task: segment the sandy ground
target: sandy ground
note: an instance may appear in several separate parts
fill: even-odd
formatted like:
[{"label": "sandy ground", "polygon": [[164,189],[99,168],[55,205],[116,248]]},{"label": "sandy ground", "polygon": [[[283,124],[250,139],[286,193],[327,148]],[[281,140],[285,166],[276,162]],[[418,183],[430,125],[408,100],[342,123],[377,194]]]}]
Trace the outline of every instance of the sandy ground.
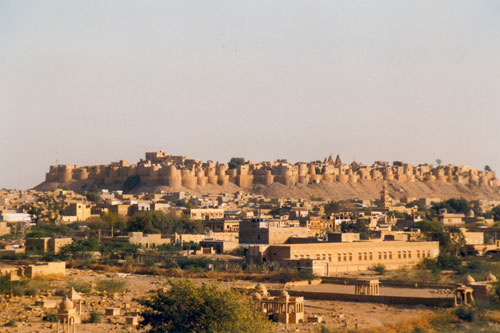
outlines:
[{"label": "sandy ground", "polygon": [[[112,317],[104,317],[103,323],[99,324],[85,323],[77,325],[77,332],[133,332],[137,330],[133,327],[126,326],[124,314],[138,309],[138,305],[133,299],[150,294],[167,279],[156,276],[144,276],[140,275],[118,276],[114,274],[98,274],[92,271],[86,271],[69,269],[67,278],[82,281],[92,282],[97,279],[122,278],[127,281],[128,291],[123,295],[105,296],[93,294],[89,296],[84,296],[83,313],[84,321],[89,315],[90,311],[96,311],[103,314],[106,307],[120,307],[122,316]],[[415,319],[432,313],[432,309],[418,306],[389,306],[376,304],[334,301],[305,300],[305,316],[314,314],[322,316],[326,327],[333,329],[363,329],[397,323],[404,320]],[[33,306],[37,298],[25,297],[15,297],[11,299],[0,299],[0,332],[54,332],[55,324],[42,321],[42,317],[48,310]],[[279,325],[279,331],[316,332],[321,325],[308,323],[296,325]],[[222,282],[222,287],[241,286],[252,286],[256,284],[248,281]],[[308,288],[339,288],[344,291],[349,291],[352,286],[330,285],[322,285],[318,286],[308,286]],[[53,281],[54,290],[66,286],[66,281]],[[2,325],[14,318],[18,323],[16,327],[6,327]],[[44,296],[48,299],[63,299],[50,293]],[[276,289],[282,286],[277,284],[267,284],[268,289]],[[394,288],[383,288],[385,293],[395,293]],[[195,279],[196,283],[211,282],[205,279]],[[432,298],[432,292],[428,294]]]}]

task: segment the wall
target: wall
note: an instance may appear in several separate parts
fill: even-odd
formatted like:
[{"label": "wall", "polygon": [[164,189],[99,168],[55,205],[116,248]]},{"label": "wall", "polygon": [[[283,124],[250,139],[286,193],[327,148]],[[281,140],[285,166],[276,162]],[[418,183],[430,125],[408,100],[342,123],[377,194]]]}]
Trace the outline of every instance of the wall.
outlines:
[{"label": "wall", "polygon": [[323,300],[346,301],[365,302],[389,304],[421,305],[443,307],[450,307],[454,306],[454,297],[437,297],[433,298],[419,297],[392,296],[372,295],[366,295],[344,294],[338,293],[316,292],[299,291],[287,290],[291,296],[301,296],[307,299]]}]

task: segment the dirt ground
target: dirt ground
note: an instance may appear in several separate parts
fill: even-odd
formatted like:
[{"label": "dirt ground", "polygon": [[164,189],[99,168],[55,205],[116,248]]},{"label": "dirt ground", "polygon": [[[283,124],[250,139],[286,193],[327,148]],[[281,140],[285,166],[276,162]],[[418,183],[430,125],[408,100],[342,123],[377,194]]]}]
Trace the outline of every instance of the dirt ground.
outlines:
[{"label": "dirt ground", "polygon": [[[65,288],[68,279],[93,283],[97,279],[123,279],[127,281],[127,292],[122,295],[105,295],[93,293],[88,296],[84,296],[83,313],[83,323],[77,325],[77,332],[133,332],[137,331],[134,327],[125,325],[125,314],[137,311],[138,305],[134,299],[150,294],[167,280],[157,276],[112,274],[100,274],[87,270],[80,270],[68,269],[67,280],[50,282],[54,291],[59,288]],[[325,327],[332,329],[362,329],[373,328],[396,323],[406,320],[417,319],[422,316],[431,314],[433,309],[417,306],[388,306],[379,304],[333,301],[305,300],[305,308],[306,316],[315,314],[322,316]],[[0,332],[54,332],[56,324],[43,321],[43,315],[51,309],[44,309],[35,306],[36,300],[42,298],[61,301],[63,297],[55,296],[53,291],[37,297],[17,297],[0,299]],[[122,315],[114,317],[103,317],[103,324],[85,323],[91,311],[95,311],[104,314],[106,307],[119,307]],[[318,332],[321,325],[307,323],[296,325],[279,325],[278,332]],[[223,282],[222,287],[241,286],[252,286],[256,284],[248,281]],[[17,321],[17,327],[5,327],[4,324],[11,320]],[[276,289],[282,286],[277,284],[265,284],[270,289]],[[194,279],[198,283],[211,282],[206,279]]]}]

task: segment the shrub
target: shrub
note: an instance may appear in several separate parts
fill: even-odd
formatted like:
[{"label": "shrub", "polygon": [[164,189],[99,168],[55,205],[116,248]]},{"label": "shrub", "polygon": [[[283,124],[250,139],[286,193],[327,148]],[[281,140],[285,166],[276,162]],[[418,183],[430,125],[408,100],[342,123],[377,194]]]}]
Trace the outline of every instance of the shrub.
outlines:
[{"label": "shrub", "polygon": [[14,296],[24,296],[25,294],[25,289],[24,287],[20,285],[17,285],[12,287],[12,292]]},{"label": "shrub", "polygon": [[96,312],[91,312],[90,315],[90,322],[93,323],[102,323],[103,319],[101,314]]},{"label": "shrub", "polygon": [[91,283],[83,281],[80,281],[70,280],[68,281],[67,282],[67,288],[69,289],[74,288],[77,292],[85,294],[90,294],[92,291],[92,287]]},{"label": "shrub", "polygon": [[386,272],[386,266],[383,264],[378,264],[373,266],[373,270],[378,274],[380,275],[384,275]]},{"label": "shrub", "polygon": [[125,280],[117,279],[103,279],[97,281],[97,290],[101,292],[106,292],[111,294],[116,293],[122,293],[125,291],[126,287],[127,284]]},{"label": "shrub", "polygon": [[55,312],[47,312],[43,317],[42,319],[43,321],[52,322],[57,322],[57,316]]},{"label": "shrub", "polygon": [[230,254],[236,256],[245,256],[248,249],[246,247],[240,246],[231,251]]},{"label": "shrub", "polygon": [[459,306],[455,311],[455,315],[461,320],[469,322],[474,322],[478,321],[479,317],[479,313],[477,309],[473,307],[465,306]]},{"label": "shrub", "polygon": [[238,292],[226,289],[222,289],[214,285],[206,285],[198,286],[188,280],[181,280],[177,281],[169,281],[170,289],[167,293],[160,289],[151,298],[138,301],[144,308],[141,313],[142,319],[141,328],[147,328],[148,332],[235,332],[248,333],[252,332],[266,333],[275,331],[274,325],[266,319],[264,314],[256,311],[252,300]]},{"label": "shrub", "polygon": [[30,285],[25,288],[24,293],[27,296],[37,296],[39,294],[39,290],[37,286],[31,285]]}]

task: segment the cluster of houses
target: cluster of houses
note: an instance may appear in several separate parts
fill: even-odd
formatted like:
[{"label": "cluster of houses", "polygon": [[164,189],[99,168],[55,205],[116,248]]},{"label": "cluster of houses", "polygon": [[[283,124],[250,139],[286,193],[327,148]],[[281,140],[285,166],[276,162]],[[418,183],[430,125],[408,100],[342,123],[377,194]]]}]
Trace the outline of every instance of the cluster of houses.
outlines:
[{"label": "cluster of houses", "polygon": [[[355,200],[349,208],[327,213],[325,202],[300,199],[269,199],[259,195],[242,193],[193,196],[186,192],[143,194],[136,195],[113,191],[101,190],[99,202],[88,202],[85,196],[65,190],[41,193],[36,191],[0,191],[0,231],[5,235],[14,230],[20,230],[19,225],[29,226],[33,224],[33,217],[26,208],[47,194],[64,203],[58,223],[69,223],[77,221],[88,221],[104,212],[113,212],[119,215],[127,216],[147,211],[158,211],[188,215],[191,219],[201,221],[205,232],[198,234],[178,234],[166,235],[134,232],[103,236],[107,241],[126,242],[140,245],[145,249],[154,249],[166,244],[198,243],[201,248],[197,254],[218,254],[230,252],[241,246],[245,247],[247,259],[252,263],[277,262],[286,267],[309,270],[320,276],[327,276],[342,272],[366,270],[378,264],[382,264],[391,269],[414,265],[424,258],[436,258],[439,254],[439,246],[437,242],[424,241],[420,230],[411,228],[412,224],[421,220],[416,206],[403,205],[412,201],[428,206],[435,202],[439,202],[439,198],[405,198],[399,202],[390,197],[385,185],[378,200]],[[458,227],[464,238],[468,255],[485,255],[500,252],[493,220],[475,216],[472,211],[465,214],[453,214],[443,211],[433,217],[443,225]],[[64,246],[73,243],[70,237],[44,237],[40,238],[27,238],[20,244],[5,241],[0,244],[0,254],[14,255],[22,252],[57,253]],[[356,232],[341,232],[341,225],[354,223],[364,221],[368,229],[363,238]],[[491,201],[479,202],[484,207],[492,207],[500,203]],[[485,245],[485,233],[489,241]]]}]

